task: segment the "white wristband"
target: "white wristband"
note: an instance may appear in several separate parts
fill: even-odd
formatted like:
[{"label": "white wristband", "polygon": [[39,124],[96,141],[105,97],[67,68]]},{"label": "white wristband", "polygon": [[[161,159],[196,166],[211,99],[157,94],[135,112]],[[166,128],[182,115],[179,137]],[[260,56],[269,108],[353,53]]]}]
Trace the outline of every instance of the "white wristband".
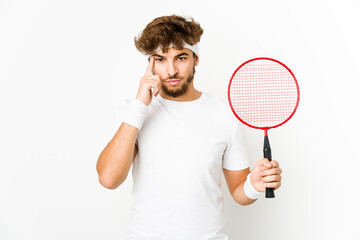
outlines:
[{"label": "white wristband", "polygon": [[147,110],[148,110],[148,106],[136,99],[132,99],[129,105],[125,115],[124,114],[123,122],[135,127],[139,129],[141,129],[143,123],[145,119]]},{"label": "white wristband", "polygon": [[244,192],[247,197],[251,199],[256,199],[262,195],[262,193],[255,190],[251,184],[250,180],[251,172],[247,177],[247,178],[244,184]]}]

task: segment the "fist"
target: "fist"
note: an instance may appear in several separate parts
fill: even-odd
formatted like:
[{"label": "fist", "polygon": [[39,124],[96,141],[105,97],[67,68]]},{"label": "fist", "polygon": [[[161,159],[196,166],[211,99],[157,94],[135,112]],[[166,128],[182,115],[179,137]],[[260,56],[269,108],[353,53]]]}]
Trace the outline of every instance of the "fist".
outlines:
[{"label": "fist", "polygon": [[274,160],[270,161],[265,158],[258,161],[252,171],[251,174],[250,180],[253,187],[259,192],[265,192],[265,188],[271,188],[278,189],[281,185],[282,176],[281,178],[282,169],[279,166],[278,162]]},{"label": "fist", "polygon": [[154,75],[152,74],[155,60],[154,57],[150,57],[150,60],[146,70],[145,74],[142,78],[141,76],[138,92],[136,98],[137,99],[142,102],[146,105],[150,104],[152,100],[152,95],[157,96],[160,90],[161,86],[161,81],[159,76],[158,75]]}]

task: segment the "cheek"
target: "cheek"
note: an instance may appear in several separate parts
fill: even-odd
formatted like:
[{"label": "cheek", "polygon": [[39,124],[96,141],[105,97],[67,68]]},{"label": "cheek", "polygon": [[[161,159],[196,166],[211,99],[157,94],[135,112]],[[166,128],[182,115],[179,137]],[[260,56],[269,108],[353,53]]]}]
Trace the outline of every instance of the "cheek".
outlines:
[{"label": "cheek", "polygon": [[181,68],[180,72],[184,75],[190,75],[193,71],[193,66],[191,65],[187,65],[185,66],[182,68]]},{"label": "cheek", "polygon": [[187,72],[188,70],[188,64],[184,63],[178,63],[176,67],[179,72],[183,74]]},{"label": "cheek", "polygon": [[155,75],[157,75],[161,77],[166,76],[166,67],[165,69],[164,65],[160,64],[156,64],[158,65],[155,65],[153,70]]}]

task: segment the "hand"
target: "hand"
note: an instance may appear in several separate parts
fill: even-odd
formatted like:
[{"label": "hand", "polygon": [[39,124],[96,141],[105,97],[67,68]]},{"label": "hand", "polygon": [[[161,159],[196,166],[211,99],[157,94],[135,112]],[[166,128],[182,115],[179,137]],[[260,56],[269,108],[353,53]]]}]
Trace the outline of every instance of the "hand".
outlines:
[{"label": "hand", "polygon": [[274,160],[270,161],[265,158],[260,160],[256,163],[254,168],[251,173],[250,181],[253,187],[259,192],[265,192],[265,188],[271,188],[278,189],[281,185],[281,181],[282,177],[279,175],[282,173],[282,169],[279,167],[279,163],[278,162]]},{"label": "hand", "polygon": [[[157,75],[152,75],[155,60],[154,57],[150,57],[150,60],[146,70],[145,74],[142,78],[141,76],[138,92],[136,98],[137,99],[142,102],[148,106],[151,103],[152,99],[152,95],[157,96],[160,90],[161,86],[161,81],[159,76]],[[152,91],[153,88],[153,93]]]}]

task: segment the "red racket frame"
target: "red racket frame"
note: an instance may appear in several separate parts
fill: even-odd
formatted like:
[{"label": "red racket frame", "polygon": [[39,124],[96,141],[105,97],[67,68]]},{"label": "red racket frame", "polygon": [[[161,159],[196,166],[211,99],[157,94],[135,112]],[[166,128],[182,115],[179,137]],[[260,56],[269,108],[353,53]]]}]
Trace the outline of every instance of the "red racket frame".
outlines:
[{"label": "red racket frame", "polygon": [[[231,109],[235,116],[244,124],[252,128],[259,129],[261,129],[265,131],[265,136],[267,136],[267,130],[278,127],[284,124],[285,123],[293,116],[297,109],[299,103],[300,95],[299,85],[295,76],[293,73],[286,65],[279,61],[271,58],[264,57],[260,57],[258,58],[254,58],[247,61],[240,65],[233,73],[228,86],[228,100],[230,104]],[[230,97],[230,87],[233,79],[238,70],[245,65],[250,62],[254,61],[256,60],[268,60],[276,62],[280,64],[288,70],[294,79],[296,85],[297,91],[297,100],[296,105],[293,111],[289,117],[286,120],[279,124],[274,126],[264,127],[259,127],[251,125],[242,120],[237,114],[233,108]]]}]

